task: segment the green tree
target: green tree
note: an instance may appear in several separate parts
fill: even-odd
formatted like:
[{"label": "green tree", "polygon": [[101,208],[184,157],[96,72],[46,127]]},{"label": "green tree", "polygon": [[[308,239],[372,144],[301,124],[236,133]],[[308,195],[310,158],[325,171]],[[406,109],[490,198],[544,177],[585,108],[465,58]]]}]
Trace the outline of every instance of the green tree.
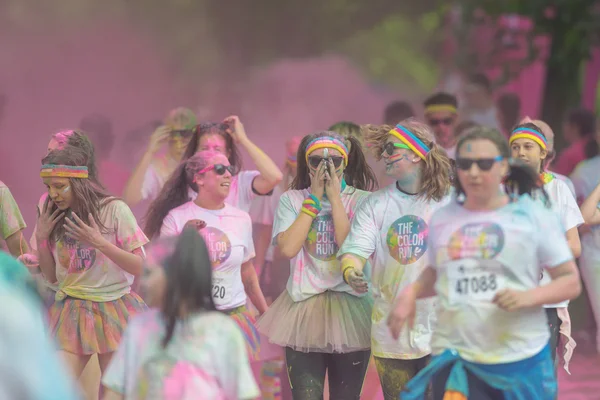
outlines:
[{"label": "green tree", "polygon": [[[533,24],[533,28],[526,36],[528,48],[528,56],[521,60],[519,65],[522,66],[539,59],[540,52],[535,43],[536,37],[545,36],[550,39],[550,46],[546,59],[546,73],[542,103],[542,118],[555,128],[560,127],[566,109],[579,104],[581,89],[581,73],[583,63],[589,59],[592,47],[600,43],[600,3],[595,0],[460,0],[457,3],[462,7],[463,23],[466,31],[484,22],[493,26],[501,16],[508,14],[518,14],[529,18]],[[503,80],[507,80],[520,72],[520,68],[512,66],[503,75]],[[489,19],[484,19],[481,14],[482,10]]]}]

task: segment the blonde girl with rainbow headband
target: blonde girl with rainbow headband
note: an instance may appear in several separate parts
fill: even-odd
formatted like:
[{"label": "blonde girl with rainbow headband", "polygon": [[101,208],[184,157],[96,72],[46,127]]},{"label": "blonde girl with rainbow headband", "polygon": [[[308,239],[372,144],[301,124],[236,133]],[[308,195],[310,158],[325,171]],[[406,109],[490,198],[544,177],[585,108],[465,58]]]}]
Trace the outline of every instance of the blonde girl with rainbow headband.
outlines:
[{"label": "blonde girl with rainbow headband", "polygon": [[[513,130],[509,139],[512,157],[522,161],[533,168],[539,175],[544,189],[548,195],[553,211],[558,215],[565,230],[566,239],[575,259],[581,255],[581,245],[578,230],[578,226],[583,225],[584,220],[575,198],[566,183],[562,180],[557,178],[551,173],[544,170],[544,160],[548,155],[548,140],[540,128],[533,123],[525,123],[516,126]],[[568,311],[568,300],[561,303],[545,306],[551,333],[551,348],[553,359],[557,365],[556,353],[561,341],[561,332],[565,339],[561,345],[565,349],[559,352],[564,358],[564,368],[568,371],[568,364],[574,349],[575,343],[570,334],[570,319]],[[548,284],[550,279],[547,273],[543,273],[541,284]]]},{"label": "blonde girl with rainbow headband", "polygon": [[394,179],[395,183],[372,194],[356,212],[349,235],[337,255],[341,260],[341,271],[345,281],[358,293],[369,291],[369,286],[363,274],[363,269],[368,260],[372,267],[371,291],[374,299],[372,319],[371,345],[385,400],[398,399],[401,391],[409,380],[427,365],[431,351],[430,340],[434,325],[434,299],[424,299],[417,304],[415,328],[403,332],[399,340],[393,338],[386,324],[386,320],[399,293],[418,278],[427,265],[427,241],[431,214],[449,201],[451,163],[444,150],[435,143],[432,129],[425,124],[410,119],[400,122],[396,127],[367,125],[363,127],[364,137],[375,157],[385,163],[387,175]]},{"label": "blonde girl with rainbow headband", "polygon": [[48,197],[38,217],[35,238],[38,251],[40,271],[50,283],[56,282],[58,288],[54,302],[49,310],[49,324],[50,332],[57,342],[59,351],[75,377],[79,377],[86,364],[92,355],[97,354],[101,371],[104,371],[117,347],[130,316],[146,309],[144,302],[131,289],[134,277],[142,272],[143,246],[148,242],[130,210],[124,202],[107,194],[89,179],[88,160],[84,151],[67,145],[64,149],[51,151],[42,161],[41,177],[48,190]]},{"label": "blonde girl with rainbow headband", "polygon": [[[427,243],[427,266],[416,281],[402,290],[388,319],[394,338],[418,323],[417,300],[437,296],[436,325],[431,338],[432,357],[430,363],[409,382],[400,397],[404,400],[422,399],[430,383],[434,400],[554,400],[557,395],[556,373],[553,367],[544,304],[559,302],[577,297],[581,290],[578,270],[557,215],[531,196],[539,192],[546,197],[539,181],[539,173],[521,161],[510,159],[510,149],[505,138],[496,130],[477,127],[463,133],[457,144],[455,195],[452,201],[435,212],[430,219]],[[540,285],[540,272],[546,270],[553,280],[547,285]]]},{"label": "blonde girl with rainbow headband", "polygon": [[273,241],[285,257],[289,258],[291,271],[286,290],[271,306],[258,322],[257,327],[272,343],[285,347],[289,378],[294,399],[323,399],[326,372],[329,379],[330,399],[359,399],[370,356],[370,320],[372,301],[369,297],[356,292],[343,280],[336,254],[346,238],[355,212],[375,183],[373,174],[366,162],[359,143],[355,138],[345,139],[333,132],[323,131],[304,137],[299,147],[297,157],[297,173],[290,190],[281,195],[273,227]]}]

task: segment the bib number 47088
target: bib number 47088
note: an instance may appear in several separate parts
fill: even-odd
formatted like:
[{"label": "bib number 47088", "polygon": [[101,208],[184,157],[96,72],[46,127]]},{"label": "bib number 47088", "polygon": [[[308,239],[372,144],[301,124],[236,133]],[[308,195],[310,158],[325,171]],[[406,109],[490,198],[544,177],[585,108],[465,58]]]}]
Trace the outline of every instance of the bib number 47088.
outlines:
[{"label": "bib number 47088", "polygon": [[497,287],[497,281],[496,274],[491,273],[479,276],[475,276],[462,278],[456,281],[456,292],[461,295],[469,295],[470,293],[475,294],[482,292],[492,291],[496,291]]},{"label": "bib number 47088", "polygon": [[487,302],[492,301],[495,295],[500,289],[504,288],[504,276],[502,273],[502,267],[492,260],[463,259],[450,262],[446,265],[446,269],[448,277],[448,296],[450,304],[464,303],[475,301]]}]

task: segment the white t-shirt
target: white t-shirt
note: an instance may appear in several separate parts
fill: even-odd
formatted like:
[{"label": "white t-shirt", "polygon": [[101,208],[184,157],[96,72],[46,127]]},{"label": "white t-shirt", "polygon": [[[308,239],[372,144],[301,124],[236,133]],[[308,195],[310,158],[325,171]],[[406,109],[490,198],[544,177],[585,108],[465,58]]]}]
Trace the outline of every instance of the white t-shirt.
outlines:
[{"label": "white t-shirt", "polygon": [[252,235],[252,225],[249,214],[226,203],[224,208],[217,210],[209,210],[202,208],[191,201],[170,211],[164,219],[160,234],[161,237],[178,235],[182,232],[187,222],[194,220],[201,220],[206,222],[206,227],[200,230],[208,248],[213,268],[213,299],[218,310],[229,310],[246,304],[247,298],[241,278],[241,265],[255,257],[255,253]]},{"label": "white t-shirt", "polygon": [[[55,243],[52,252],[56,266],[56,274],[59,290],[72,297],[99,302],[113,301],[130,292],[134,276],[121,268],[100,251],[88,245],[65,236],[65,237]],[[142,231],[129,207],[122,200],[114,199],[101,207],[100,218],[108,231],[102,235],[107,241],[128,252],[132,252],[148,243],[148,239]]]},{"label": "white t-shirt", "polygon": [[[229,194],[225,201],[226,203],[248,213],[250,210],[253,199],[257,196],[252,189],[252,185],[255,178],[260,175],[259,171],[243,171],[232,177]],[[198,194],[190,188],[189,191],[189,199],[194,201]]]},{"label": "white t-shirt", "polygon": [[[576,228],[585,223],[576,200],[567,185],[564,181],[555,178],[543,186],[551,201],[552,210],[558,215],[565,232],[573,228]],[[546,305],[545,308],[551,308],[568,307],[569,301],[565,301],[558,304]],[[550,275],[543,271],[541,285],[545,285],[551,282]]]},{"label": "white t-shirt", "polygon": [[546,315],[542,307],[530,308],[517,311],[504,311],[491,301],[499,290],[506,288],[524,291],[540,286],[540,274],[543,268],[553,268],[573,259],[564,234],[564,230],[556,214],[534,201],[528,196],[522,196],[518,201],[490,212],[470,212],[454,201],[435,212],[431,219],[428,246],[429,263],[437,270],[436,292],[438,296],[437,324],[432,336],[432,354],[439,354],[447,349],[454,349],[466,360],[478,363],[493,364],[513,362],[526,359],[538,353],[547,345],[549,338]]},{"label": "white t-shirt", "polygon": [[[275,212],[279,203],[279,199],[283,193],[282,186],[278,185],[274,188],[272,196],[256,196],[253,200],[249,213],[253,222],[259,224],[268,226],[273,224],[275,216]],[[269,246],[265,255],[265,261],[273,261],[274,256],[275,247],[272,242]]]},{"label": "white t-shirt", "polygon": [[551,173],[556,178],[564,182],[567,186],[575,198],[577,197],[574,185],[570,178],[564,175],[559,174],[555,172],[549,171],[547,172]]},{"label": "white t-shirt", "polygon": [[372,318],[372,351],[374,356],[383,358],[406,359],[415,359],[431,354],[430,339],[435,320],[435,297],[418,301],[414,328],[403,330],[399,339],[394,340],[387,325],[387,318],[399,293],[418,278],[427,265],[427,251],[428,223],[433,212],[449,201],[448,197],[439,202],[422,200],[413,195],[406,194],[397,189],[397,185],[393,184],[370,195],[356,211],[350,232],[340,250],[339,255],[350,253],[369,260],[372,266],[372,293],[374,300],[374,306]]},{"label": "white t-shirt", "polygon": [[[339,262],[336,258],[339,248],[335,240],[334,225],[329,202],[324,197],[321,201],[322,209],[319,215],[314,219],[306,240],[298,254],[290,260],[290,277],[287,283],[287,290],[291,298],[296,302],[304,300],[328,290],[348,293],[358,296],[343,280]],[[307,189],[301,190],[290,190],[284,193],[280,199],[273,227],[272,241],[276,244],[276,239],[279,234],[286,231],[293,223],[301,212],[302,204],[311,192]],[[351,222],[355,212],[361,202],[371,193],[348,186],[340,195],[345,210]]]},{"label": "white t-shirt", "polygon": [[173,336],[167,347],[163,349],[162,342],[166,331],[164,319],[158,310],[150,310],[134,317],[129,322],[123,338],[102,380],[104,385],[114,391],[123,395],[125,400],[152,399],[174,399],[183,400],[210,399],[223,400],[254,399],[260,395],[249,364],[245,342],[242,333],[237,325],[230,317],[218,312],[205,312],[191,316],[187,320],[177,322]]},{"label": "white t-shirt", "polygon": [[165,173],[159,168],[158,169],[157,163],[165,163],[160,159],[154,159],[151,163],[145,173],[144,178],[141,189],[142,199],[145,200],[154,200],[158,195],[161,190],[168,179],[169,175]]}]

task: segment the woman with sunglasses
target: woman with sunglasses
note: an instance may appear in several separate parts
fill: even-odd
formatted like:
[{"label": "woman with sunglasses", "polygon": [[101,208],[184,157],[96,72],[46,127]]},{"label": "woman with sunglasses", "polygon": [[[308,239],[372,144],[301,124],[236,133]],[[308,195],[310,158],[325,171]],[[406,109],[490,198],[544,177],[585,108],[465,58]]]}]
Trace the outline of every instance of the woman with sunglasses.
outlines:
[{"label": "woman with sunglasses", "polygon": [[[211,151],[201,151],[182,162],[167,182],[151,209],[157,214],[149,213],[145,232],[151,238],[179,235],[186,226],[193,226],[199,231],[206,241],[213,265],[213,300],[217,309],[232,316],[244,331],[247,339],[249,352],[253,360],[258,356],[259,346],[259,338],[254,326],[254,318],[245,306],[249,298],[261,314],[265,312],[267,307],[252,261],[255,255],[252,233],[252,225],[249,214],[226,203],[232,183],[232,168],[226,156],[219,152]],[[194,201],[187,201],[187,190],[191,186],[198,194]]]},{"label": "woman with sunglasses", "polygon": [[[576,298],[581,290],[578,271],[556,214],[529,196],[538,192],[546,196],[538,181],[539,176],[533,169],[517,160],[509,162],[510,150],[505,138],[498,131],[477,127],[467,132],[457,141],[457,170],[456,191],[458,195],[454,201],[435,212],[431,218],[427,243],[428,253],[428,266],[416,281],[402,290],[388,319],[394,337],[398,337],[405,325],[414,326],[417,299],[437,296],[436,316],[437,322],[431,342],[433,356],[429,365],[410,381],[402,394],[402,400],[422,399],[428,385],[432,383],[434,399],[516,399],[547,400],[556,399],[557,387],[549,343],[550,338],[543,305]],[[540,286],[539,276],[544,267],[552,280],[548,285]],[[505,190],[500,190],[503,181]]]},{"label": "woman with sunglasses", "polygon": [[[131,207],[145,200],[153,200],[157,197],[166,181],[179,164],[192,137],[193,129],[197,123],[195,114],[189,109],[180,107],[171,111],[166,118],[163,125],[159,126],[152,135],[146,151],[131,175],[124,189],[123,198]],[[165,144],[169,145],[166,153],[159,155],[158,154]]]},{"label": "woman with sunglasses", "polygon": [[129,317],[147,307],[140,297],[131,290],[134,277],[142,272],[143,246],[148,240],[139,227],[131,211],[124,202],[107,194],[89,179],[88,162],[86,151],[70,146],[60,150],[53,150],[43,160],[40,175],[48,190],[48,196],[38,217],[35,236],[41,272],[50,283],[56,282],[58,290],[49,311],[50,332],[58,343],[59,352],[71,369],[75,377],[79,377],[92,355],[97,354],[101,371],[104,371],[117,347]]},{"label": "woman with sunglasses", "polygon": [[[515,127],[512,132],[509,141],[512,157],[520,160],[531,167],[537,172],[551,203],[552,210],[558,215],[564,229],[566,238],[575,259],[581,255],[581,245],[578,230],[578,226],[583,225],[584,220],[575,198],[566,183],[552,174],[544,170],[544,160],[548,155],[548,140],[540,128],[532,123],[524,123]],[[551,336],[551,350],[553,361],[557,364],[556,355],[562,332],[566,340],[564,344],[565,350],[560,352],[564,355],[564,367],[568,372],[568,364],[574,349],[575,343],[570,334],[570,317],[568,311],[568,300],[557,304],[545,305]],[[548,284],[551,280],[547,273],[542,272],[542,285]]]},{"label": "woman with sunglasses", "polygon": [[[243,125],[237,116],[227,117],[222,123],[204,123],[196,126],[183,159],[189,158],[197,152],[206,150],[220,152],[226,156],[232,168],[232,174],[230,192],[226,202],[231,205],[246,212],[250,211],[252,200],[257,196],[264,196],[271,195],[273,190],[283,179],[283,175],[275,163],[257,146],[247,136]],[[257,171],[241,171],[242,161],[238,145],[245,149],[257,168]],[[193,200],[197,194],[191,189],[188,197]]]},{"label": "woman with sunglasses", "polygon": [[433,133],[427,125],[410,119],[400,122],[396,127],[367,125],[363,127],[364,137],[368,147],[376,158],[384,161],[387,175],[395,179],[396,183],[372,194],[357,211],[353,220],[350,232],[338,254],[341,259],[341,270],[344,280],[358,293],[368,292],[368,283],[363,273],[364,267],[368,260],[372,267],[372,290],[374,301],[372,317],[371,348],[386,400],[398,399],[401,391],[409,380],[427,365],[431,351],[429,342],[434,325],[434,299],[425,299],[419,302],[414,330],[405,331],[399,340],[393,339],[385,322],[400,291],[415,281],[426,267],[428,226],[431,214],[447,202],[450,185],[450,162],[443,149],[435,144]]},{"label": "woman with sunglasses", "polygon": [[258,322],[258,328],[272,343],[285,347],[289,378],[294,399],[320,399],[323,395],[326,372],[328,372],[331,399],[358,399],[370,358],[370,332],[371,298],[356,292],[343,281],[336,256],[349,231],[354,212],[376,183],[373,173],[366,162],[359,142],[354,138],[347,138],[349,147],[341,136],[333,132],[326,131],[305,136],[299,146],[297,157],[297,173],[290,190],[281,196],[273,227],[273,239],[283,256],[289,258],[291,271],[287,288]]},{"label": "woman with sunglasses", "polygon": [[252,375],[242,333],[237,325],[228,317],[217,311],[211,295],[214,291],[211,262],[211,252],[196,230],[188,228],[179,236],[160,239],[149,248],[141,287],[149,304],[153,309],[137,316],[129,324],[122,341],[103,379],[103,384],[107,389],[105,400],[140,399],[152,398],[185,400],[200,399],[216,399],[221,400],[254,399],[259,396],[259,391]]}]

